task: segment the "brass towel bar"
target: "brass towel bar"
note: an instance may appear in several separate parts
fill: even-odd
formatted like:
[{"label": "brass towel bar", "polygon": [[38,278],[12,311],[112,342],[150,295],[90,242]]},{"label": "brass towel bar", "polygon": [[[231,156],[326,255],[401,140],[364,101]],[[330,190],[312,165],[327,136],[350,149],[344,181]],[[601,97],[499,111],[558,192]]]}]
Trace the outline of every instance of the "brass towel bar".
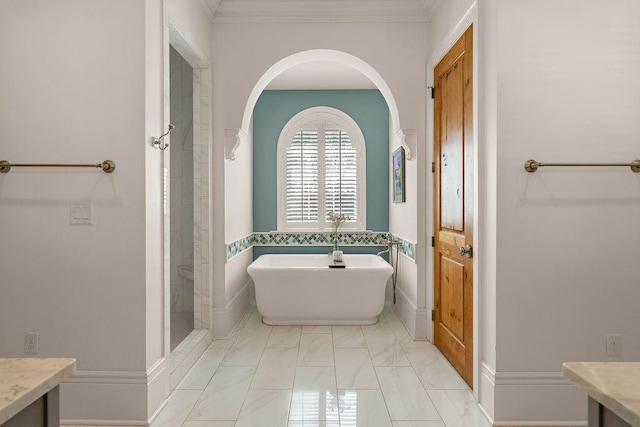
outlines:
[{"label": "brass towel bar", "polygon": [[578,166],[596,167],[607,166],[605,167],[614,166],[619,166],[630,167],[631,171],[635,173],[640,173],[640,160],[635,160],[629,163],[554,163],[540,162],[533,160],[527,160],[524,165],[525,170],[530,173],[536,172],[540,167],[557,166],[569,167]]},{"label": "brass towel bar", "polygon": [[106,160],[100,163],[74,164],[65,164],[45,163],[41,164],[33,163],[11,163],[6,160],[0,160],[0,173],[8,173],[12,167],[87,167],[100,168],[106,173],[112,173],[116,168],[115,162],[111,160]]}]

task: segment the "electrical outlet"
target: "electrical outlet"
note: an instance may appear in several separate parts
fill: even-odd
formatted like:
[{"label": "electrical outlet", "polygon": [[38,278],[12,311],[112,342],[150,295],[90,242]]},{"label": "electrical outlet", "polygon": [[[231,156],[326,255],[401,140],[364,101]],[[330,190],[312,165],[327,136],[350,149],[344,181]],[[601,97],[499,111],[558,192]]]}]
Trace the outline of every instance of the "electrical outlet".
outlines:
[{"label": "electrical outlet", "polygon": [[607,338],[606,354],[610,357],[612,356],[617,357],[621,357],[621,335],[617,334],[609,334],[605,337]]},{"label": "electrical outlet", "polygon": [[24,354],[39,354],[39,332],[25,332],[24,349]]}]

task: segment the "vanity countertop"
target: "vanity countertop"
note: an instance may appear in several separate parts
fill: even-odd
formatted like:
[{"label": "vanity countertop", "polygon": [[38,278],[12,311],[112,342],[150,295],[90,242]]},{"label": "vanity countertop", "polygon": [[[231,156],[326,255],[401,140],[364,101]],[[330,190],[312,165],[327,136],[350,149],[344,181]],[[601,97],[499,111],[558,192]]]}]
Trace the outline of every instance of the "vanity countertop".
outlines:
[{"label": "vanity countertop", "polygon": [[8,420],[55,387],[62,381],[72,376],[75,370],[75,359],[69,358],[0,358],[0,425]]},{"label": "vanity countertop", "polygon": [[625,421],[634,426],[640,426],[640,363],[622,362],[615,363],[607,362],[565,362],[563,366],[563,372],[566,377],[593,398]]}]

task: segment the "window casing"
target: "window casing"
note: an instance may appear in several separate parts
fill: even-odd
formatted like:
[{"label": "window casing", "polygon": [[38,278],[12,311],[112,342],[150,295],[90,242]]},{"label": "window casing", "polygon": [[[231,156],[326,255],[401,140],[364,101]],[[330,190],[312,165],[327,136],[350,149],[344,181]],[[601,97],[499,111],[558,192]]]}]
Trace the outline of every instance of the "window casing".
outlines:
[{"label": "window casing", "polygon": [[332,225],[327,219],[327,214],[331,211],[348,215],[353,218],[341,226],[340,230],[366,230],[366,163],[365,142],[362,132],[353,119],[341,111],[328,107],[315,107],[300,112],[287,123],[281,132],[278,143],[278,231],[332,230]]}]

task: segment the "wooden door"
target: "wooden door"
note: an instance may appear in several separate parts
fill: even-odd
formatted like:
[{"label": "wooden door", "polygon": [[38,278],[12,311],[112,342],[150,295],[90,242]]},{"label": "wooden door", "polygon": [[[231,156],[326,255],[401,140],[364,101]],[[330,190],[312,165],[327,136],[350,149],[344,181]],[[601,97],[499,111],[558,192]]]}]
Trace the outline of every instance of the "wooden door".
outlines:
[{"label": "wooden door", "polygon": [[[472,27],[470,27],[435,68],[434,79],[435,94],[434,107],[434,231],[434,340],[436,345],[469,385],[473,387],[473,270],[472,266],[473,224],[473,92]],[[471,249],[462,254],[461,248]]]}]

